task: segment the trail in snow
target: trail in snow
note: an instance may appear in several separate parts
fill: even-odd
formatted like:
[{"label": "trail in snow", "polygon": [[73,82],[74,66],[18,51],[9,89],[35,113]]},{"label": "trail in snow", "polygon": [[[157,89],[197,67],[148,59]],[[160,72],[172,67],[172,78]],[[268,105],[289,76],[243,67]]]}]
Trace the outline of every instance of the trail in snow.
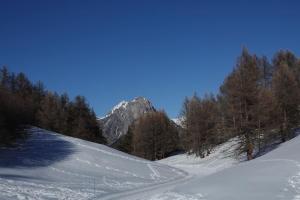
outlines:
[{"label": "trail in snow", "polygon": [[116,200],[120,199],[125,200],[136,200],[147,199],[153,195],[153,194],[162,193],[166,191],[170,190],[178,185],[183,185],[193,179],[193,176],[192,176],[187,173],[183,173],[186,175],[182,177],[176,177],[172,180],[164,183],[160,183],[146,187],[143,187],[132,190],[122,192],[117,194],[109,195],[103,198],[102,200]]},{"label": "trail in snow", "polygon": [[159,179],[161,177],[158,171],[149,163],[147,165],[151,171],[152,173],[150,175],[152,179]]},{"label": "trail in snow", "polygon": [[[237,139],[233,139],[228,142],[215,148],[212,154],[204,159],[197,158],[193,156],[179,155],[167,158],[156,162],[159,163],[166,164],[170,166],[177,167],[171,170],[175,172],[179,175],[185,178],[177,179],[172,180],[174,181],[159,184],[159,185],[147,187],[141,189],[137,189],[115,195],[109,196],[104,200],[116,200],[116,199],[133,200],[147,199],[154,200],[194,200],[199,199],[203,200],[205,199],[203,195],[199,193],[195,194],[186,194],[182,192],[172,192],[176,187],[183,186],[196,179],[197,178],[203,177],[216,172],[237,164],[239,160],[235,159],[233,154],[235,149],[237,146]],[[153,163],[147,163],[148,166],[151,170],[154,179],[162,175],[156,173],[156,171],[153,167]],[[187,171],[192,172],[187,174]],[[178,170],[179,167],[182,170]],[[240,160],[243,159],[241,156]]]}]

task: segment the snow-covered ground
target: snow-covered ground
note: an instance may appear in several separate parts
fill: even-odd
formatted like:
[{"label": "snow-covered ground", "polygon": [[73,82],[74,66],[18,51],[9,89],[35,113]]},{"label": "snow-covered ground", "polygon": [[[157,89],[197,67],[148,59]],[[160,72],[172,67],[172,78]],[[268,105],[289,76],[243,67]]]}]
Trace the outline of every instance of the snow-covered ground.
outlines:
[{"label": "snow-covered ground", "polygon": [[235,151],[238,146],[238,138],[233,138],[225,143],[220,145],[213,149],[210,155],[204,158],[197,157],[193,154],[191,155],[183,154],[172,156],[168,158],[157,161],[160,163],[169,165],[185,171],[191,174],[203,177],[222,170],[233,166],[245,160],[245,155],[236,156]]},{"label": "snow-covered ground", "polygon": [[30,136],[25,142],[21,142],[16,148],[0,149],[0,199],[72,199],[76,200],[85,199],[109,199],[125,191],[128,192],[137,188],[149,187],[158,184],[180,180],[186,176],[185,172],[168,166],[138,158],[112,149],[105,146],[66,136],[35,128],[30,130]]},{"label": "snow-covered ground", "polygon": [[244,157],[235,158],[234,151],[237,144],[237,139],[233,139],[215,148],[209,156],[203,159],[185,155],[178,155],[156,162],[147,161],[112,149],[105,146],[61,135],[35,128],[31,130],[31,134],[28,140],[14,149],[0,149],[0,199],[63,199],[142,200],[261,200],[274,200],[278,199],[289,200],[300,200],[300,140],[299,136],[281,145],[276,149],[254,160],[247,162],[241,162]]},{"label": "snow-covered ground", "polygon": [[[154,194],[147,199],[156,200],[175,200],[236,200],[274,200],[278,199],[285,200],[300,200],[300,138],[299,136],[287,142],[282,144],[276,149],[254,160],[247,162],[243,162],[220,171],[203,177],[202,173],[196,175],[185,184],[176,186],[171,189],[158,194]],[[172,164],[183,169],[189,169],[185,165],[190,163],[189,159],[184,160],[182,157],[178,157],[178,161],[173,162],[171,158],[160,162]],[[216,158],[217,162],[212,164],[212,169],[220,169],[218,164],[220,160]],[[205,161],[198,161],[203,167],[204,171],[208,165]],[[231,159],[225,159],[226,165],[234,164]],[[196,168],[201,169],[201,167],[197,167]]]}]

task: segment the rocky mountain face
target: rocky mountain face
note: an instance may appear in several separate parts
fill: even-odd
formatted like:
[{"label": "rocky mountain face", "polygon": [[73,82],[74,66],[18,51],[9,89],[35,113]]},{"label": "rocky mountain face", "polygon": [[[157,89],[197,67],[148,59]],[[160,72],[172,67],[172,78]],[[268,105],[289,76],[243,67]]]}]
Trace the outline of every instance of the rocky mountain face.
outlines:
[{"label": "rocky mountain face", "polygon": [[130,101],[123,101],[121,102],[113,108],[111,112],[110,112],[104,117],[99,119],[99,123],[102,128],[104,137],[106,137],[108,144],[111,145],[115,142],[122,136],[127,133],[128,128],[130,124],[142,115],[148,112],[155,111],[155,109],[151,103],[150,101],[143,97],[138,97]]}]

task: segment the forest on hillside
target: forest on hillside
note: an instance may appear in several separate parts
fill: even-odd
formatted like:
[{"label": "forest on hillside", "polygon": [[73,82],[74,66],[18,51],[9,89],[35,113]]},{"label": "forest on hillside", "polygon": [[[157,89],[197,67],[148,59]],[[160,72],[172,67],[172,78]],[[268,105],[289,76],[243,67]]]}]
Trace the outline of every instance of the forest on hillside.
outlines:
[{"label": "forest on hillside", "polygon": [[209,154],[212,147],[217,144],[229,138],[238,136],[240,139],[240,145],[237,153],[247,153],[248,160],[252,159],[255,153],[258,154],[265,148],[276,141],[283,142],[292,138],[295,131],[294,130],[299,127],[300,115],[300,60],[291,52],[282,50],[276,53],[271,62],[265,57],[259,57],[254,54],[250,54],[247,49],[243,49],[241,56],[238,59],[236,65],[231,73],[225,78],[224,82],[220,87],[220,93],[216,95],[207,95],[201,99],[196,95],[185,100],[182,113],[184,127],[186,128],[184,138],[184,146],[187,151],[202,157]]},{"label": "forest on hillside", "polygon": [[12,144],[15,140],[24,136],[23,130],[27,127],[32,125],[71,136],[99,143],[105,143],[105,140],[99,127],[96,119],[96,115],[83,96],[77,96],[71,101],[66,93],[60,95],[54,92],[46,90],[42,82],[32,83],[23,72],[17,74],[9,72],[8,68],[4,66],[0,71],[0,144],[5,145]]}]

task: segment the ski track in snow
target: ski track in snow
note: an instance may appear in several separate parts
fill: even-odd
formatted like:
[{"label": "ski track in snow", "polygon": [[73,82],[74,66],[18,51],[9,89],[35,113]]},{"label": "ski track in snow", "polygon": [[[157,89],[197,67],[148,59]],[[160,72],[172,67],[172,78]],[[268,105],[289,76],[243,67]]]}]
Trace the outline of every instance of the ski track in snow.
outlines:
[{"label": "ski track in snow", "polygon": [[146,187],[142,187],[135,189],[118,193],[116,194],[109,195],[103,198],[100,199],[104,200],[120,200],[118,199],[127,200],[135,200],[148,199],[154,195],[155,194],[163,194],[167,191],[172,189],[176,186],[180,184],[184,184],[194,178],[186,173],[184,177],[175,177],[174,179],[170,181],[162,182],[158,184],[151,185]]},{"label": "ski track in snow", "polygon": [[158,171],[149,163],[147,165],[149,169],[150,169],[152,173],[150,175],[152,179],[159,179],[161,177]]},{"label": "ski track in snow", "polygon": [[150,198],[149,200],[206,200],[202,194],[192,195],[180,193],[174,192],[165,192],[167,193],[155,195]]},{"label": "ski track in snow", "polygon": [[139,178],[144,179],[145,177],[137,175],[137,174],[127,171],[123,170],[119,170],[119,169],[107,166],[103,166],[96,163],[95,164],[90,162],[91,161],[80,159],[81,158],[76,158],[77,161],[84,163],[88,165],[92,165],[93,167],[107,170],[110,170],[120,174],[124,174],[135,177]]}]

